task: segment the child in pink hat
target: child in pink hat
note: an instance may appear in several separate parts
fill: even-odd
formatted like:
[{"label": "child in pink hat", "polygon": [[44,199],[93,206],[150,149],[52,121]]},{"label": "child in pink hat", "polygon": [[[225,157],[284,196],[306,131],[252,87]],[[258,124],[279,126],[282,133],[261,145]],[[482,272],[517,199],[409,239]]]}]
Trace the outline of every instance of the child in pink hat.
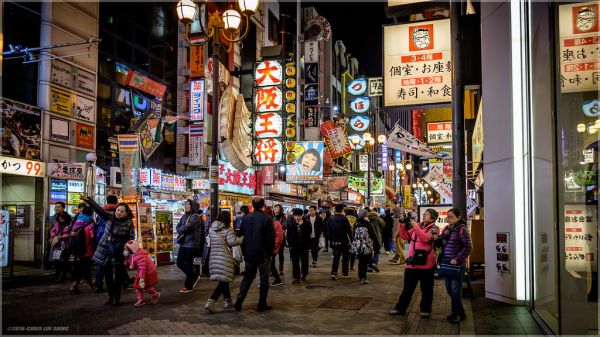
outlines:
[{"label": "child in pink hat", "polygon": [[161,294],[153,288],[158,282],[158,274],[154,263],[143,248],[140,247],[140,243],[135,240],[129,240],[125,246],[124,255],[126,258],[126,266],[128,263],[131,270],[137,269],[138,271],[135,279],[134,286],[137,292],[137,301],[133,306],[138,307],[145,305],[144,298],[144,291],[152,295],[152,299],[149,304],[156,304]]}]

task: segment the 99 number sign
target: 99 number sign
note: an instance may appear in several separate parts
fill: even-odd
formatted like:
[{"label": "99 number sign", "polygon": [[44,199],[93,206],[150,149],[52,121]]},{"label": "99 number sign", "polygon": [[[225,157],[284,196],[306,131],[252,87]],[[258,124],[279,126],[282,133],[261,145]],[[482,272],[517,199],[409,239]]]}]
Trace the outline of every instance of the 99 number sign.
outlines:
[{"label": "99 number sign", "polygon": [[44,177],[46,172],[46,168],[45,163],[41,162],[9,157],[0,156],[0,173],[2,173],[38,177]]}]

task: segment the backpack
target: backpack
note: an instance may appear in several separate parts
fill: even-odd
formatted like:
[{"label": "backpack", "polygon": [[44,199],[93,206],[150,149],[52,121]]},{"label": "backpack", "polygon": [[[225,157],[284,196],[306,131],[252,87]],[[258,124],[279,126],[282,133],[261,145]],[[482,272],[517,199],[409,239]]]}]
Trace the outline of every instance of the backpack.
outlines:
[{"label": "backpack", "polygon": [[69,249],[71,253],[72,254],[76,256],[81,256],[85,255],[87,248],[86,236],[85,231],[85,227],[81,227],[83,228],[79,229],[76,236],[70,236],[69,239]]},{"label": "backpack", "polygon": [[369,235],[368,231],[368,227],[357,227],[354,234],[354,238],[351,245],[351,253],[359,255],[367,255],[372,253],[373,249],[373,241]]}]

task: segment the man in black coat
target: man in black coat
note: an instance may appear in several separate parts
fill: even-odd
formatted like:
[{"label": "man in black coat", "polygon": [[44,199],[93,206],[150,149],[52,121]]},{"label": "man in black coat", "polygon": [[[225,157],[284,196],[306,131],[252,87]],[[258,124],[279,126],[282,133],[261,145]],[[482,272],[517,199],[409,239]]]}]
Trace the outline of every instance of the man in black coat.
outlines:
[{"label": "man in black coat", "polygon": [[317,268],[317,262],[319,249],[319,241],[320,237],[323,232],[323,219],[317,215],[316,208],[315,206],[310,206],[308,215],[305,218],[309,223],[312,232],[310,238],[310,249],[312,257],[312,266]]},{"label": "man in black coat", "polygon": [[238,235],[244,237],[242,248],[245,264],[245,272],[235,306],[235,311],[241,311],[243,302],[258,271],[260,275],[260,290],[257,311],[260,312],[271,310],[271,306],[267,305],[267,298],[269,287],[269,278],[271,263],[271,259],[275,246],[275,236],[273,222],[272,218],[266,215],[262,210],[265,206],[265,202],[263,198],[258,197],[253,199],[252,203],[254,211],[243,218],[240,227]]},{"label": "man in black coat", "polygon": [[329,236],[334,257],[332,266],[331,279],[334,280],[338,279],[337,275],[340,258],[342,258],[342,278],[348,278],[350,241],[352,237],[352,230],[349,221],[343,213],[345,205],[341,204],[335,205],[335,214],[329,218],[328,224]]},{"label": "man in black coat", "polygon": [[[291,260],[292,260],[294,284],[299,283],[300,280],[305,281],[308,273],[308,251],[310,246],[312,229],[309,220],[306,218],[303,219],[303,211],[297,208],[293,210],[293,220],[287,223],[287,237]],[[299,266],[301,262],[302,267]],[[300,272],[302,269],[302,275]]]}]

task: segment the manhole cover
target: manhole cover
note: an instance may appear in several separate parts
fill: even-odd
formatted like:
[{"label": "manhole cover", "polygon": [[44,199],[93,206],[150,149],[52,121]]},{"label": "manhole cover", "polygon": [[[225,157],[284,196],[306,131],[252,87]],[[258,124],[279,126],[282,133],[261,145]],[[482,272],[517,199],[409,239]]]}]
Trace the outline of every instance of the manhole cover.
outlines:
[{"label": "manhole cover", "polygon": [[318,307],[323,308],[337,309],[348,310],[358,310],[372,299],[371,297],[363,297],[341,296],[335,296],[328,299],[321,303]]}]

